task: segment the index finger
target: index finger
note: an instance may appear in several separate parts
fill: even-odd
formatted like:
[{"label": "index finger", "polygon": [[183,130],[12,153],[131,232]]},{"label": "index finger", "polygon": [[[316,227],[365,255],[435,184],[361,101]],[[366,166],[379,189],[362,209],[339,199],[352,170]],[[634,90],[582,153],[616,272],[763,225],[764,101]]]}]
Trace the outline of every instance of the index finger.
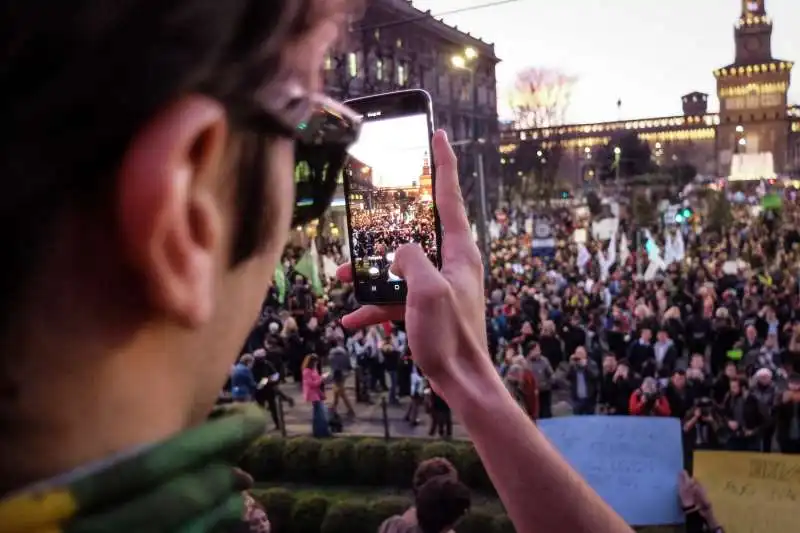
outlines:
[{"label": "index finger", "polygon": [[436,206],[444,233],[447,237],[454,236],[465,236],[472,240],[471,231],[465,209],[462,193],[459,185],[457,159],[444,130],[437,130],[434,135],[432,141],[432,146],[436,171],[435,194]]}]

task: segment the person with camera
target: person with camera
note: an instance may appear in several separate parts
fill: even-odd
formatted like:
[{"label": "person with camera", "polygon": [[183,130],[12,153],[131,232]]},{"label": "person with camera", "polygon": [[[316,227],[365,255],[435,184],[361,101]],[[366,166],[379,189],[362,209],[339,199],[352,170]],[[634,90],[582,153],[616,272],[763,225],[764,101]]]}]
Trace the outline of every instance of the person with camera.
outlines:
[{"label": "person with camera", "polygon": [[599,410],[601,414],[624,416],[629,414],[629,403],[632,393],[636,390],[637,386],[635,378],[631,376],[630,369],[626,360],[617,362],[616,355],[609,351],[603,358],[599,397]]},{"label": "person with camera", "polygon": [[657,381],[651,377],[647,377],[643,381],[641,386],[630,397],[629,411],[631,416],[663,416],[665,417],[670,415],[670,408],[667,399],[659,390]]},{"label": "person with camera", "polygon": [[707,397],[696,398],[693,408],[688,411],[684,419],[683,427],[684,439],[684,459],[686,470],[692,471],[692,459],[694,450],[720,450],[720,440],[717,433],[724,424],[719,415],[712,399]]},{"label": "person with camera", "polygon": [[594,362],[589,359],[586,350],[582,346],[577,348],[575,352],[570,358],[566,379],[569,384],[573,410],[574,415],[594,415],[597,403],[599,384],[599,373]]}]

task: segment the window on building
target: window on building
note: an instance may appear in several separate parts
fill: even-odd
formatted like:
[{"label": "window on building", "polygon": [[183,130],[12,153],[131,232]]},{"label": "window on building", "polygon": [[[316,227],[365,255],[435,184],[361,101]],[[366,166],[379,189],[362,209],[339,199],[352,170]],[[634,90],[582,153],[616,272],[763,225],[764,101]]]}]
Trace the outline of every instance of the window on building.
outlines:
[{"label": "window on building", "polygon": [[352,52],[349,53],[347,58],[348,64],[348,73],[350,77],[354,78],[358,76],[358,57],[356,53]]},{"label": "window on building", "polygon": [[378,59],[376,63],[376,69],[375,73],[376,77],[377,80],[382,81],[384,78],[384,64],[383,60]]},{"label": "window on building", "polygon": [[374,33],[374,37],[376,41],[379,41],[381,36],[380,29],[375,29]]},{"label": "window on building", "polygon": [[403,48],[403,40],[400,38],[399,37],[396,41],[396,47],[399,48]]},{"label": "window on building", "polygon": [[333,67],[333,60],[330,54],[329,54],[325,56],[324,66],[325,70],[331,70]]},{"label": "window on building", "polygon": [[397,66],[397,84],[400,86],[405,86],[407,82],[407,69],[405,65],[398,63]]}]

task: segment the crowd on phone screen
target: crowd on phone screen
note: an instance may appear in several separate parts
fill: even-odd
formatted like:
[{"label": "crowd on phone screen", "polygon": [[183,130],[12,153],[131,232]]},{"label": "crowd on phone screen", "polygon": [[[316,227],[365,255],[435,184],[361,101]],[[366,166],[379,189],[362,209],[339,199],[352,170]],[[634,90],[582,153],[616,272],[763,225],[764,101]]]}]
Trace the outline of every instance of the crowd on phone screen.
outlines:
[{"label": "crowd on phone screen", "polygon": [[386,259],[388,254],[393,254],[401,245],[413,242],[419,244],[430,258],[436,260],[436,248],[435,227],[432,204],[420,201],[403,204],[387,203],[380,203],[372,209],[354,209],[351,215],[353,242],[351,253],[354,258],[381,257],[385,263],[381,267],[388,267],[391,261]]}]

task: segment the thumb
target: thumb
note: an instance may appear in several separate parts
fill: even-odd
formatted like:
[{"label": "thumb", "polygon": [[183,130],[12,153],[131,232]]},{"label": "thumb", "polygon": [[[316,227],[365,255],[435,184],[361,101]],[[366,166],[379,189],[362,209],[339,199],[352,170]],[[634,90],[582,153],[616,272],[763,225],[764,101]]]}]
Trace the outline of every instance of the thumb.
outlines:
[{"label": "thumb", "polygon": [[419,244],[414,243],[401,246],[396,252],[394,261],[390,269],[394,275],[398,276],[407,281],[409,288],[418,288],[427,280],[436,280],[440,279],[440,273],[426,255],[422,248]]}]

